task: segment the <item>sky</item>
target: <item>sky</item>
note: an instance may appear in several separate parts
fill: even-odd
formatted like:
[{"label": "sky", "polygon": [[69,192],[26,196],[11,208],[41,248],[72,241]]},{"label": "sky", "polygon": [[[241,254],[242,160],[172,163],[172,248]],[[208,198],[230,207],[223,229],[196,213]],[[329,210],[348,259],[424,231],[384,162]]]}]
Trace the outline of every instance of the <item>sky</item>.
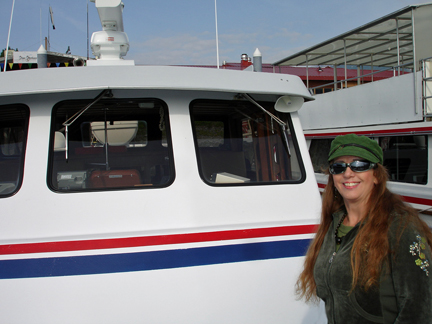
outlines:
[{"label": "sky", "polygon": [[[224,62],[239,62],[243,53],[253,56],[256,47],[261,51],[263,63],[273,63],[297,52],[356,28],[410,5],[428,3],[432,1],[412,0],[268,0],[263,1],[251,0],[155,0],[123,0],[124,6],[123,16],[124,28],[130,43],[130,49],[125,59],[134,59],[136,64],[171,65],[215,65]],[[49,38],[51,51],[65,53],[69,46],[72,54],[87,57],[87,48],[92,58],[91,48],[87,45],[87,6],[89,38],[93,32],[102,30],[95,4],[86,0],[15,0],[10,33],[9,47],[22,51],[37,51],[41,44],[45,44],[45,37]],[[1,0],[2,6],[0,13],[0,49],[6,48],[10,22],[13,0]],[[49,16],[50,5],[53,12],[55,29],[53,31]],[[217,7],[217,26],[218,42],[216,42],[216,30],[215,7]],[[217,43],[219,50],[219,62],[217,59]]]}]

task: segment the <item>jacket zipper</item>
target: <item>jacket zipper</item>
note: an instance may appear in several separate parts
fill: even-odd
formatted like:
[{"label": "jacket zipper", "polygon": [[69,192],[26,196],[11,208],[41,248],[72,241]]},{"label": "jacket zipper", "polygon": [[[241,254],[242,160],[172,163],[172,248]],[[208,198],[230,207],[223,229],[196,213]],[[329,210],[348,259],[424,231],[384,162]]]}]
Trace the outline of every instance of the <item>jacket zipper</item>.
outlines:
[{"label": "jacket zipper", "polygon": [[[333,252],[333,253],[329,261],[330,265],[332,263],[334,258],[336,254],[336,252]],[[330,271],[330,266],[329,269]]]},{"label": "jacket zipper", "polygon": [[337,253],[335,250],[331,256],[329,260],[329,263],[327,275],[327,283],[328,289],[331,299],[332,304],[333,320],[333,324],[335,320],[335,312],[334,314],[335,307],[335,303],[333,295],[330,284],[330,274],[332,266],[332,263]]},{"label": "jacket zipper", "polygon": [[[329,292],[331,297],[333,314],[333,323],[335,323],[335,303],[333,295],[331,288],[330,281],[330,273],[332,268],[332,264],[337,254],[336,250],[337,246],[336,242],[335,245],[335,250],[332,254],[329,260],[329,265],[327,275],[327,283]],[[339,246],[339,251],[342,247],[344,240],[345,237],[343,237],[341,242]]]}]

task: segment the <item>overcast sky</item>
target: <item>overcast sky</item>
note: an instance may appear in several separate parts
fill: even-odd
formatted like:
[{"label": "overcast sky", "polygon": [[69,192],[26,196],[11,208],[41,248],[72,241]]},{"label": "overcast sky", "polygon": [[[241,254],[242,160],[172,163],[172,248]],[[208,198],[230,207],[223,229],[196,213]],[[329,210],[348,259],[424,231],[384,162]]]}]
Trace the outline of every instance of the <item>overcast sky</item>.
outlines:
[{"label": "overcast sky", "polygon": [[[257,47],[261,51],[264,63],[272,63],[294,53],[358,27],[410,5],[430,2],[431,1],[389,0],[267,0],[263,1],[249,0],[217,0],[217,8],[220,62],[239,62],[242,52],[252,56]],[[123,14],[125,31],[128,35],[131,49],[125,59],[134,59],[137,64],[153,64],[172,65],[176,64],[215,65],[217,61],[216,49],[215,0],[123,0],[125,6]],[[9,47],[23,51],[36,51],[49,33],[51,51],[65,53],[69,45],[73,55],[87,56],[87,4],[89,17],[89,34],[102,29],[94,3],[83,0],[15,0]],[[2,9],[0,13],[0,49],[6,47],[13,0],[2,0]],[[50,5],[54,13],[55,30],[49,27],[49,9]]]}]

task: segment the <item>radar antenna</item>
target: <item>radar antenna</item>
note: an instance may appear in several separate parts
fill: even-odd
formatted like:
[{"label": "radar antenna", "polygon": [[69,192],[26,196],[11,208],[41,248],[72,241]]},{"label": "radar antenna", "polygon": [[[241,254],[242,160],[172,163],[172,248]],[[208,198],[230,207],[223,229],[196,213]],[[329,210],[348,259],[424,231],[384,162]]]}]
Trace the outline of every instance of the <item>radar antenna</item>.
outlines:
[{"label": "radar antenna", "polygon": [[[98,59],[98,61],[87,61],[91,65],[124,64],[133,65],[134,61],[124,61],[120,59],[127,54],[129,47],[129,40],[127,35],[124,31],[123,20],[123,13],[124,3],[120,0],[91,0],[89,1],[94,2],[99,14],[102,27],[102,31],[94,32],[91,38],[91,47],[93,55]],[[101,64],[95,63],[99,61]]]}]

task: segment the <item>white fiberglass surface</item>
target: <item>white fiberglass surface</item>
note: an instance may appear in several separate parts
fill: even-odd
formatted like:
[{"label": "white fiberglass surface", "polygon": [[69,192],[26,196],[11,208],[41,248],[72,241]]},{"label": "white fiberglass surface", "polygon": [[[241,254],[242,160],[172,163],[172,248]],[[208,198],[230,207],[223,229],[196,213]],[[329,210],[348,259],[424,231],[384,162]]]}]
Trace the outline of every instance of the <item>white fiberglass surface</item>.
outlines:
[{"label": "white fiberglass surface", "polygon": [[[168,161],[167,174],[171,176],[171,182],[160,182],[162,178],[153,173],[154,184],[145,188],[96,188],[99,190],[74,190],[54,188],[54,155],[63,160],[66,148],[55,144],[55,133],[64,131],[61,126],[68,112],[64,113],[57,124],[50,119],[59,112],[52,108],[59,102],[94,98],[97,93],[80,92],[63,95],[21,97],[22,101],[31,108],[31,114],[22,188],[16,195],[1,200],[3,211],[0,216],[2,244],[30,243],[37,250],[27,254],[3,255],[1,262],[14,273],[12,263],[28,274],[16,279],[0,279],[0,317],[9,323],[31,322],[36,323],[95,323],[141,322],[156,323],[221,323],[231,319],[235,323],[289,322],[294,323],[321,323],[322,312],[295,300],[293,290],[303,259],[298,257],[304,250],[319,215],[319,197],[310,162],[303,158],[305,176],[302,181],[256,185],[234,186],[211,186],[200,178],[189,111],[191,102],[199,96],[211,100],[233,100],[232,94],[156,91],[113,92],[119,99],[152,98],[151,102],[162,104],[151,107],[148,101],[136,109],[149,109],[152,118],[119,118],[111,123],[107,113],[106,126],[99,140],[79,141],[80,149],[93,148],[99,150],[110,141],[108,130],[120,130],[145,122],[156,130],[159,149],[173,149]],[[87,267],[100,266],[96,261],[109,255],[130,257],[133,252],[114,245],[110,250],[94,246],[84,253],[72,243],[66,252],[49,252],[38,250],[40,242],[70,242],[78,239],[89,245],[96,238],[109,242],[115,238],[131,238],[153,236],[174,238],[178,234],[188,238],[197,233],[198,240],[186,242],[191,246],[177,246],[173,243],[160,243],[155,250],[142,250],[138,257],[153,257],[163,250],[172,250],[179,255],[185,252],[241,250],[241,257],[234,260],[212,261],[211,265],[201,263],[200,253],[196,264],[181,265],[171,269],[138,271],[119,273],[128,269],[115,270],[89,275],[82,272],[51,277],[51,272],[42,269],[43,275],[33,274],[41,269],[24,269],[23,264],[43,264],[88,259]],[[127,147],[123,153],[152,146],[151,138],[134,139],[140,132],[139,128],[115,143]],[[272,254],[273,250],[259,248],[294,243],[301,241],[302,252],[298,249],[291,256],[280,255],[271,260],[266,256],[254,258],[256,253]],[[306,146],[297,116],[294,112],[291,131],[298,134],[297,143],[291,142],[298,156],[307,156]],[[237,236],[230,240],[222,237],[226,234],[243,233],[243,230],[261,231],[265,234],[249,237]],[[92,134],[92,120],[86,120],[84,126],[76,129],[76,133]],[[307,237],[297,238],[290,230],[307,227]],[[258,248],[250,256],[242,250],[248,244]],[[164,120],[170,131],[165,138],[159,126]],[[282,229],[288,231],[274,236],[266,232],[270,227],[270,231]],[[105,108],[96,106],[99,115],[105,116]],[[83,153],[75,163],[82,162],[89,156]],[[117,158],[120,162],[130,163],[130,159],[122,159],[121,153]],[[102,161],[85,161],[82,166],[91,165]],[[64,160],[57,167],[71,167]],[[218,232],[215,239],[205,238]],[[117,124],[117,120],[128,122]],[[78,180],[73,185],[81,185]]]},{"label": "white fiberglass surface", "polygon": [[2,321],[9,323],[95,323],[239,323],[272,323],[317,324],[326,323],[322,305],[311,306],[295,300],[294,286],[303,258],[258,261],[178,269],[105,275],[33,279],[5,280],[0,281],[0,308]]},{"label": "white fiberglass surface", "polygon": [[[198,94],[191,92],[149,91],[113,92],[120,98],[159,98],[168,106],[173,153],[173,159],[175,167],[175,178],[171,185],[164,188],[153,186],[138,186],[139,190],[109,190],[86,192],[57,193],[47,186],[47,179],[58,180],[49,173],[47,177],[48,154],[50,150],[60,158],[64,157],[64,151],[55,152],[47,142],[57,129],[51,127],[51,109],[57,103],[63,100],[80,99],[90,99],[99,93],[94,91],[91,93],[81,92],[64,95],[22,97],[23,101],[31,108],[32,119],[30,123],[23,186],[16,195],[2,200],[2,207],[5,212],[1,215],[3,225],[1,229],[3,242],[14,241],[18,242],[101,237],[140,235],[156,233],[181,233],[187,231],[207,231],[230,228],[266,227],[287,222],[291,224],[314,223],[319,216],[319,196],[314,177],[310,176],[311,166],[308,160],[305,142],[303,136],[297,136],[299,154],[301,154],[307,175],[304,182],[255,186],[214,187],[207,184],[200,178],[189,111],[189,106]],[[201,96],[212,100],[219,99],[229,100],[233,98],[231,94],[200,93]],[[297,114],[292,115],[293,132],[301,132]],[[157,122],[161,117],[160,111],[156,109]],[[129,149],[138,149],[145,148],[145,141],[141,147],[134,147]]]}]

